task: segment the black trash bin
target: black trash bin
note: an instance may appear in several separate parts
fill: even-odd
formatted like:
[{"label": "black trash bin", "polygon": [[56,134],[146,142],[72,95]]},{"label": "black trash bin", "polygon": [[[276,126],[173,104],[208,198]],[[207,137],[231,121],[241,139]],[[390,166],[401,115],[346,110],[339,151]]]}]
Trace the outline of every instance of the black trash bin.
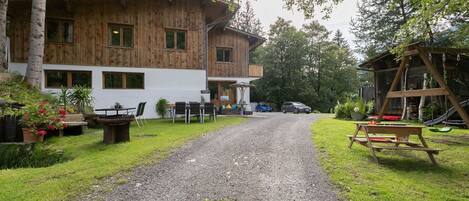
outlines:
[{"label": "black trash bin", "polygon": [[8,116],[4,116],[4,136],[3,141],[6,142],[21,142],[19,141],[21,140],[17,139],[20,132],[19,125],[19,118],[15,116],[10,116],[6,115]]}]

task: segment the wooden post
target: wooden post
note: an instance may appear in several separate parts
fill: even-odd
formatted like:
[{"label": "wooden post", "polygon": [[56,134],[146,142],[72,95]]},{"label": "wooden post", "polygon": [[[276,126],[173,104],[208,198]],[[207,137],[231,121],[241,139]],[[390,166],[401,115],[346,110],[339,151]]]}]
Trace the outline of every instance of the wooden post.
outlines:
[{"label": "wooden post", "polygon": [[[409,59],[406,55],[402,60],[400,66],[392,83],[388,93],[391,92],[395,90],[401,78],[403,73],[407,67],[407,62],[408,64]],[[387,94],[386,97],[380,111],[378,119],[381,119],[384,115],[384,114],[387,110],[387,108],[389,104],[390,99]]]},{"label": "wooden post", "polygon": [[437,81],[441,88],[445,88],[448,93],[448,97],[450,101],[456,110],[464,121],[467,127],[468,126],[469,128],[469,117],[465,110],[464,109],[459,103],[458,99],[452,91],[446,84],[446,83],[439,73],[438,71],[431,61],[427,58],[428,52],[422,48],[418,47],[417,48],[419,49],[419,53],[420,57],[424,63],[429,72],[432,74],[433,78]]}]

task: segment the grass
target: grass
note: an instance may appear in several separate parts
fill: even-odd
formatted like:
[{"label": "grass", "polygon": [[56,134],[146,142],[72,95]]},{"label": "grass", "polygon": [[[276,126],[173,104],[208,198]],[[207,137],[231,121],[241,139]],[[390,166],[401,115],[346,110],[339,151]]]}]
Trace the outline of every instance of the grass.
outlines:
[{"label": "grass", "polygon": [[312,126],[313,140],[320,153],[321,164],[329,174],[332,182],[339,187],[341,197],[350,200],[403,200],[433,200],[469,200],[469,129],[456,129],[450,133],[434,133],[424,128],[424,136],[430,147],[444,149],[436,158],[440,166],[433,166],[425,153],[385,151],[377,154],[381,164],[373,163],[368,149],[355,143],[352,149],[348,149],[348,139],[346,135],[352,134],[355,128],[353,122],[333,119],[330,115],[321,119]]},{"label": "grass", "polygon": [[167,156],[171,151],[187,142],[208,132],[227,126],[241,123],[244,119],[236,117],[219,118],[217,122],[208,122],[204,124],[195,123],[188,125],[181,123],[173,124],[169,121],[153,120],[148,122],[144,128],[131,127],[131,142],[113,145],[103,145],[102,140],[102,129],[90,129],[83,135],[74,137],[52,138],[45,143],[48,148],[63,150],[66,157],[72,158],[72,160],[45,168],[29,168],[0,170],[0,200],[69,200],[89,191],[91,186],[97,184],[99,180],[119,173],[146,162],[154,162]]}]

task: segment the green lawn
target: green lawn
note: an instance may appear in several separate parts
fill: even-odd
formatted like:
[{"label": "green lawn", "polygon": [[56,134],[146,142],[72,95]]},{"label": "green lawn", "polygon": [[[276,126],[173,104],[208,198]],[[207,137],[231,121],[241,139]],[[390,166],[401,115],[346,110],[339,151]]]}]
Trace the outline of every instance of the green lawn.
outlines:
[{"label": "green lawn", "polygon": [[373,162],[368,149],[355,143],[352,149],[348,149],[348,140],[346,135],[353,133],[355,127],[352,121],[337,120],[328,115],[312,125],[313,140],[320,154],[322,165],[329,174],[333,183],[338,186],[342,198],[350,200],[433,200],[469,200],[469,130],[459,129],[455,130],[450,133],[433,133],[424,128],[424,136],[431,147],[443,149],[445,150],[435,157],[440,166],[433,166],[425,153],[385,151],[377,154],[381,162],[379,165]]},{"label": "green lawn", "polygon": [[30,168],[6,170],[0,170],[0,200],[69,200],[87,191],[101,179],[111,176],[146,162],[153,162],[165,157],[175,148],[179,147],[189,140],[193,139],[206,133],[230,125],[234,125],[243,122],[243,118],[235,117],[218,118],[217,123],[209,122],[203,124],[195,123],[188,125],[183,123],[171,124],[169,120],[163,121],[159,120],[149,121],[142,130],[134,126],[131,127],[131,142],[117,145],[103,145],[102,140],[102,130],[89,129],[85,135],[73,137],[53,138],[46,142],[47,147],[63,150],[65,155],[74,159],[46,168]]}]

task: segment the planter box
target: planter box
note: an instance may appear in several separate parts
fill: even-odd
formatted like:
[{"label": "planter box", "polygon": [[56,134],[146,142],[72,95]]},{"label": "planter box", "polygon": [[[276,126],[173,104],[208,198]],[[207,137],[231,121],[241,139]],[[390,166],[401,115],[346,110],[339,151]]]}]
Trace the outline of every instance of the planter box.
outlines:
[{"label": "planter box", "polygon": [[351,112],[351,116],[354,121],[360,121],[364,119],[365,117],[365,115],[361,113],[355,112]]}]

